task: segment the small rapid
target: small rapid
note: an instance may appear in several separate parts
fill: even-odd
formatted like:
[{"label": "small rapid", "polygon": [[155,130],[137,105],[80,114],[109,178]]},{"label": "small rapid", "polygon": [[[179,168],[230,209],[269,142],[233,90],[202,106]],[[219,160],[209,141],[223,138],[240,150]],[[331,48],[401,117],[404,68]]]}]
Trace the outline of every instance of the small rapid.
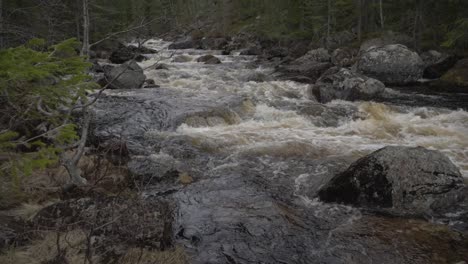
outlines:
[{"label": "small rapid", "polygon": [[[197,144],[209,147],[211,151],[229,153],[233,155],[287,156],[320,157],[328,157],[350,155],[357,158],[388,145],[420,146],[441,151],[450,157],[454,163],[460,167],[464,176],[468,178],[468,113],[466,109],[454,109],[425,106],[414,107],[407,105],[370,102],[354,102],[334,101],[322,107],[306,95],[307,85],[289,81],[274,81],[274,69],[256,65],[254,56],[223,55],[218,51],[190,50],[167,50],[169,43],[153,39],[147,46],[162,51],[143,63],[148,77],[155,79],[156,83],[162,87],[173,89],[181,93],[211,95],[235,94],[245,96],[253,102],[250,106],[252,113],[248,118],[235,122],[215,122],[211,125],[202,125],[192,122],[185,123],[172,132],[160,132],[165,134],[170,133],[175,136],[188,136]],[[220,58],[222,64],[206,65],[196,61],[198,57],[207,54],[212,54]],[[424,98],[436,102],[443,100],[443,95],[431,95]],[[156,63],[167,65],[165,70],[155,70],[150,67]],[[179,56],[184,56],[187,62],[172,62]]]}]

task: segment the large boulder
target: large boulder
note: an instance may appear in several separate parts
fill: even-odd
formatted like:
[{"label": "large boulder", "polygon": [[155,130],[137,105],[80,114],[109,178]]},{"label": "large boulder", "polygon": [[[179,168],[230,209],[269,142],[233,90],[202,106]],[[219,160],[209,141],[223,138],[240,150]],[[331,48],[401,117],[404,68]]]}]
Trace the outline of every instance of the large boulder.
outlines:
[{"label": "large boulder", "polygon": [[368,49],[378,47],[383,47],[387,45],[395,44],[399,44],[403,45],[407,47],[414,48],[414,39],[404,34],[390,32],[386,32],[383,36],[376,38],[369,39],[363,42],[360,47],[360,52],[362,53],[367,51]]},{"label": "large boulder", "polygon": [[201,63],[210,64],[221,64],[221,60],[218,58],[212,55],[206,55],[199,57],[197,60],[197,62]]},{"label": "large boulder", "polygon": [[325,202],[335,202],[385,210],[389,212],[401,215],[428,216],[436,214],[443,211],[464,199],[465,184],[459,169],[451,162],[449,158],[440,152],[419,147],[412,147],[393,146],[386,147],[358,160],[344,172],[337,175],[319,191],[319,197]]},{"label": "large boulder", "polygon": [[334,67],[325,72],[315,84],[310,86],[308,93],[310,98],[314,98],[323,103],[327,103],[333,100],[337,99],[353,101],[356,100],[365,100],[372,99],[381,94],[385,91],[385,85],[379,81],[354,72],[345,68]]},{"label": "large boulder", "polygon": [[348,48],[344,47],[346,48],[339,48],[334,50],[331,55],[331,61],[335,66],[344,67],[348,67],[352,65],[356,62],[357,58],[358,51],[352,48]]},{"label": "large boulder", "polygon": [[410,50],[405,46],[397,44],[387,45],[388,46],[370,48],[360,56],[356,66],[359,72],[370,77],[375,78],[387,84],[398,85],[403,85],[415,82],[422,78],[424,69],[424,63],[417,53]]},{"label": "large boulder", "polygon": [[439,78],[443,75],[456,64],[457,60],[456,56],[453,56],[439,52],[434,50],[430,50],[421,54],[421,57],[425,65],[425,68],[423,76],[424,78],[433,79]]},{"label": "large boulder", "polygon": [[444,84],[461,87],[468,87],[468,57],[457,62],[455,66],[448,71],[447,73],[442,76],[441,80],[442,80]]},{"label": "large boulder", "polygon": [[132,45],[128,46],[124,46],[112,52],[112,53],[109,59],[112,63],[120,64],[128,61],[133,59],[137,61],[142,61],[146,59],[146,57],[142,55],[145,54],[153,54],[157,53],[157,51],[144,47],[138,47]]},{"label": "large boulder", "polygon": [[295,60],[288,65],[280,66],[278,69],[282,78],[296,81],[306,83],[313,83],[327,70],[333,66],[330,62],[330,56],[327,50],[321,48],[319,49],[312,50],[303,56]]},{"label": "large boulder", "polygon": [[134,61],[130,61],[118,66],[105,70],[105,78],[106,84],[110,82],[109,89],[136,89],[141,88],[146,79],[145,75],[142,68]]}]

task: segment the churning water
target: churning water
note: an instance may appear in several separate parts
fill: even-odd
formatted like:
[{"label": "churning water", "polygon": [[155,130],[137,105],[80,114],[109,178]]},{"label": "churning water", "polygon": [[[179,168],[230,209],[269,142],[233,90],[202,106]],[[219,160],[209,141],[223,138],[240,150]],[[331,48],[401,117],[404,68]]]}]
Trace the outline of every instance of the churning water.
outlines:
[{"label": "churning water", "polygon": [[[307,85],[289,81],[274,81],[274,69],[257,66],[254,56],[222,55],[217,51],[191,50],[167,50],[169,43],[159,40],[153,40],[146,43],[150,47],[161,51],[142,64],[148,77],[153,79],[162,87],[173,89],[181,93],[211,95],[216,99],[221,95],[235,94],[244,96],[250,100],[245,106],[250,114],[241,118],[222,116],[207,122],[201,122],[191,119],[171,133],[175,135],[184,135],[194,139],[197,144],[209,146],[212,151],[227,153],[234,156],[248,154],[276,156],[332,157],[338,155],[351,155],[359,157],[385,146],[392,145],[421,146],[442,151],[451,158],[454,163],[459,166],[464,176],[468,178],[468,102],[465,109],[458,109],[439,107],[425,106],[411,107],[411,96],[417,106],[417,100],[423,98],[429,102],[439,102],[445,98],[443,94],[415,96],[408,94],[408,104],[333,101],[324,107],[309,99],[306,92]],[[207,65],[196,61],[199,56],[208,54],[216,55],[223,63],[216,65]],[[155,63],[164,64],[166,68],[156,70],[152,67]],[[396,91],[389,91],[396,94],[402,95]]]}]

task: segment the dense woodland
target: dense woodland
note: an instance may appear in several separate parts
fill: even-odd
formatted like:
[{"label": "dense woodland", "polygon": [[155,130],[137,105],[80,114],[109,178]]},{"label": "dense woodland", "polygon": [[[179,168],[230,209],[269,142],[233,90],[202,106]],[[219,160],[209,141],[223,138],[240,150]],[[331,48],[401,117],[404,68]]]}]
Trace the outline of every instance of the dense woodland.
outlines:
[{"label": "dense woodland", "polygon": [[[232,35],[239,32],[250,32],[260,36],[279,39],[309,39],[325,41],[336,33],[347,31],[357,35],[358,39],[374,36],[384,31],[391,31],[403,33],[413,38],[416,46],[420,48],[437,47],[441,45],[453,48],[465,48],[468,42],[466,34],[468,30],[468,2],[463,0],[430,1],[412,0],[387,1],[381,0],[286,0],[237,0],[145,0],[127,1],[89,0],[91,38],[97,40],[110,33],[138,27],[131,32],[130,36],[155,36],[172,31],[184,32],[196,30],[205,35]],[[0,23],[1,32],[0,46],[4,47],[22,43],[32,38],[42,38],[52,43],[71,37],[82,39],[83,26],[83,1],[33,0],[1,0],[0,5],[1,14]]]}]

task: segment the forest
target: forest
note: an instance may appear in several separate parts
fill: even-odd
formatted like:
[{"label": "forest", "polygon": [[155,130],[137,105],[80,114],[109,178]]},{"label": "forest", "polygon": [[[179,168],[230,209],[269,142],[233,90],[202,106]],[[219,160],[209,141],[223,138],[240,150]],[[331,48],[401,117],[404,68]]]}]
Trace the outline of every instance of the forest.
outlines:
[{"label": "forest", "polygon": [[0,264],[247,264],[251,263],[286,264],[395,264],[466,264],[468,260],[468,0],[69,0],[0,0]]},{"label": "forest", "polygon": [[[235,0],[138,0],[134,1],[118,0],[114,1],[100,0],[90,0],[88,6],[91,19],[90,31],[93,39],[97,40],[110,33],[128,29],[131,27],[142,26],[129,35],[152,37],[173,31],[182,32],[193,30],[201,31],[201,35],[231,35],[246,31],[264,37],[278,39],[298,39],[323,40],[338,32],[347,31],[357,35],[362,40],[386,31],[400,32],[412,37],[417,47],[421,49],[440,46],[463,49],[467,46],[468,20],[467,22],[468,2],[461,0],[433,1],[411,0],[392,1],[374,0],[313,0],[309,1],[291,0]],[[31,38],[42,38],[52,43],[72,37],[82,40],[83,8],[81,1],[36,0],[3,0],[0,4],[1,14],[0,25],[2,32],[0,42],[2,48],[24,43]]]}]

